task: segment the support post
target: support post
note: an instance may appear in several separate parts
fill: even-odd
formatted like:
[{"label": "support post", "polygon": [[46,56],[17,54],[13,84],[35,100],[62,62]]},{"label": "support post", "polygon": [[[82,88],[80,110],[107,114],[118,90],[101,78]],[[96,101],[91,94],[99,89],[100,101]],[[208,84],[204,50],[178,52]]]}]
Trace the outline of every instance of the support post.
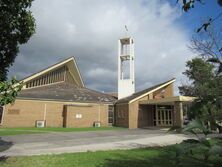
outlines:
[{"label": "support post", "polygon": [[175,123],[172,125],[176,126],[181,127],[183,126],[183,106],[182,102],[178,102],[180,101],[174,103],[174,119],[173,123]]}]

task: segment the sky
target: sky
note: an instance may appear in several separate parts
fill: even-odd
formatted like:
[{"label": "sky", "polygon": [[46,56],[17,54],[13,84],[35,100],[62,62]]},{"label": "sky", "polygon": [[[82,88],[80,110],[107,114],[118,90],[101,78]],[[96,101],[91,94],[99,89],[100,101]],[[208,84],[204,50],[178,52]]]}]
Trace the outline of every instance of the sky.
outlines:
[{"label": "sky", "polygon": [[135,62],[136,90],[138,91],[149,87],[155,84],[160,83],[172,78],[176,78],[175,90],[185,79],[182,73],[185,69],[185,62],[193,57],[193,53],[187,47],[195,30],[200,24],[200,20],[204,20],[209,16],[216,16],[221,9],[217,4],[215,0],[205,0],[206,5],[197,4],[194,9],[187,13],[182,12],[180,4],[175,4],[176,0],[67,0],[63,1],[59,0],[35,0],[32,5],[31,9],[36,21],[36,32],[30,39],[27,44],[20,46],[20,52],[15,61],[14,65],[10,68],[9,77],[15,76],[20,79],[47,67],[71,56],[75,57],[86,87],[97,90],[107,92],[117,92],[117,69],[118,39],[126,36],[124,27],[126,24],[129,30],[128,35],[134,38],[135,44]]}]

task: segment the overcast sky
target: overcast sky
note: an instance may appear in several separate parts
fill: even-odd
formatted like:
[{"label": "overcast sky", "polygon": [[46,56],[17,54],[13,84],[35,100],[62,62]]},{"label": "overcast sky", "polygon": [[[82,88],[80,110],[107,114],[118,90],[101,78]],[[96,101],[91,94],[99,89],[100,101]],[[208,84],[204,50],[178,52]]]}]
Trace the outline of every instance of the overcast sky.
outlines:
[{"label": "overcast sky", "polygon": [[14,64],[10,71],[9,76],[15,76],[20,79],[68,57],[75,56],[86,86],[89,88],[104,91],[117,91],[117,44],[119,38],[124,37],[124,25],[128,25],[129,33],[135,40],[135,58],[136,80],[136,89],[140,90],[160,82],[163,82],[174,77],[177,79],[176,85],[180,84],[183,77],[181,73],[184,71],[186,61],[191,58],[191,54],[187,47],[190,37],[190,32],[181,20],[182,14],[181,9],[165,0],[148,0],[146,1],[138,0],[42,0],[34,1],[31,9],[36,20],[36,32],[26,45],[22,46]]}]

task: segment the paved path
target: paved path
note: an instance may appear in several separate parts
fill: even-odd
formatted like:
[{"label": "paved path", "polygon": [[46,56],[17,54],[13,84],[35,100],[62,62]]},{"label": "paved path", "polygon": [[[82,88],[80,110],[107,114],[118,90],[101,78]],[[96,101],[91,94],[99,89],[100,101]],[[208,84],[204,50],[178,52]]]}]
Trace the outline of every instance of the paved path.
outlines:
[{"label": "paved path", "polygon": [[0,137],[0,151],[1,147],[7,150],[0,152],[0,156],[16,156],[31,155],[50,154],[54,154],[76,152],[81,152],[101,150],[124,149],[128,149],[141,147],[156,146],[168,145],[178,143],[189,137],[181,134],[166,134],[166,131],[162,130],[137,129],[135,130],[124,130],[106,131],[84,132],[58,132],[37,134],[21,135]]}]

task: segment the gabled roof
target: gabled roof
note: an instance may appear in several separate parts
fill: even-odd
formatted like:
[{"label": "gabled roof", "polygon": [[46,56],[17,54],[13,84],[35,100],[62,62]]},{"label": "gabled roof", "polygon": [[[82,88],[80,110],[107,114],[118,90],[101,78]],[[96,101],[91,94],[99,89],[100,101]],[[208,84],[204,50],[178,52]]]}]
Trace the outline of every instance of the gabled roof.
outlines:
[{"label": "gabled roof", "polygon": [[31,89],[25,89],[18,93],[17,99],[34,100],[58,101],[68,102],[89,103],[113,103],[117,100],[115,98],[109,95],[83,87],[76,86],[70,83],[64,82],[60,82],[62,83],[57,83],[40,87],[35,87]]},{"label": "gabled roof", "polygon": [[42,70],[27,77],[21,80],[24,84],[25,83],[31,80],[54,70],[65,65],[67,66],[73,78],[76,82],[79,85],[77,86],[81,86],[84,87],[84,83],[82,79],[82,77],[80,73],[79,69],[75,60],[74,57],[69,57],[71,58],[68,58],[58,63],[52,65]]},{"label": "gabled roof", "polygon": [[175,80],[175,78],[171,79],[165,82],[155,85],[151,87],[135,93],[130,96],[120,99],[117,101],[117,105],[119,103],[130,103],[135,101],[149,94],[162,88],[174,82]]}]

